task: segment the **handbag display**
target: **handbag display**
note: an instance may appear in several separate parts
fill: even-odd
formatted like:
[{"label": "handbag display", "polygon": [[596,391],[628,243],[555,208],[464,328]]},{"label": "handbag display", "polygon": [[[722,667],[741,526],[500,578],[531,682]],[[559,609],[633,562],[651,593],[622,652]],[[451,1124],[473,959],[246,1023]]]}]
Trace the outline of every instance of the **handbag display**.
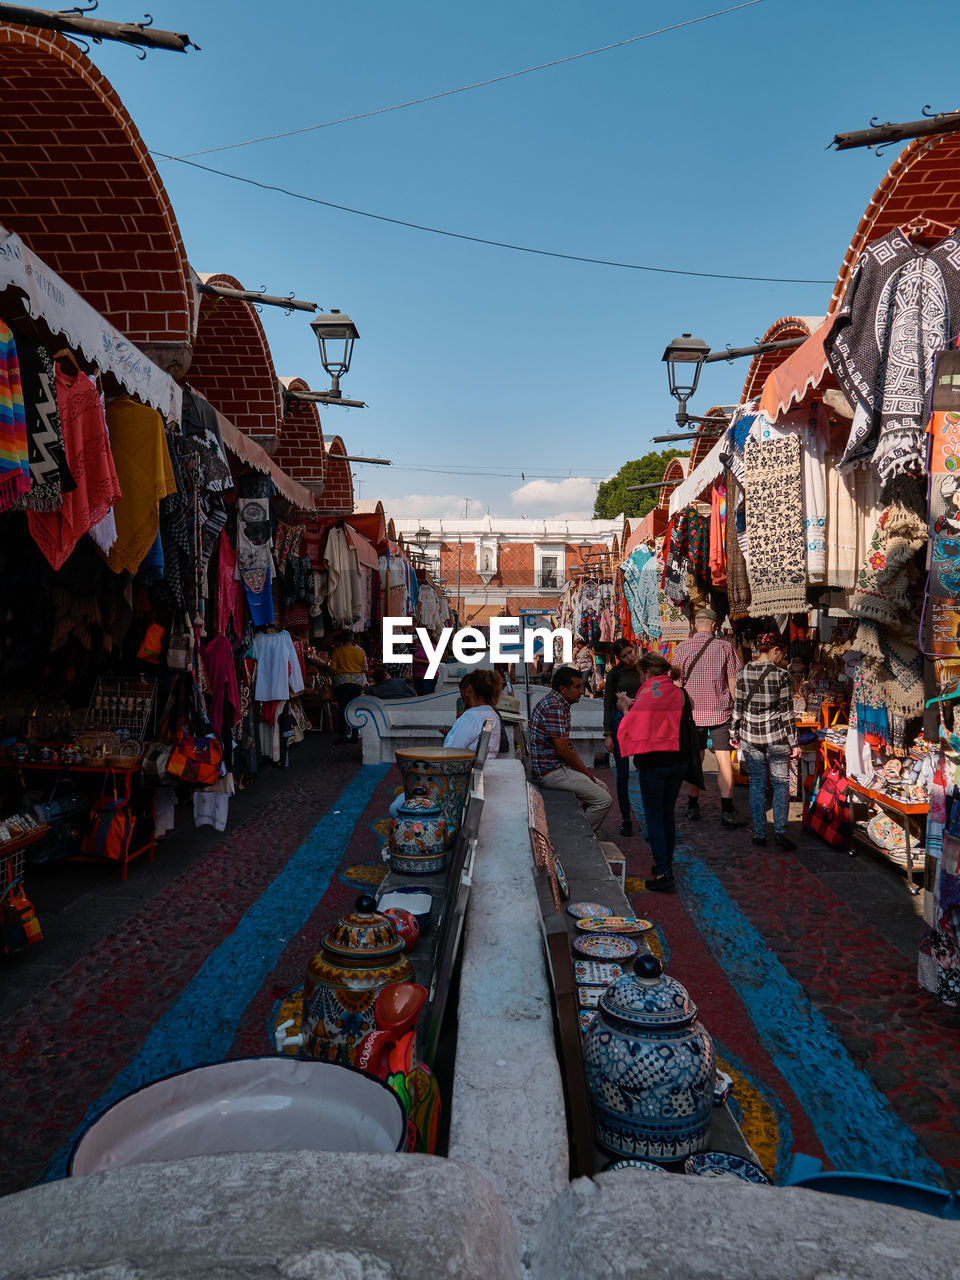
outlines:
[{"label": "handbag display", "polygon": [[199,787],[210,787],[220,779],[223,751],[219,738],[215,734],[196,736],[181,731],[170,754],[166,767],[168,776],[176,781]]},{"label": "handbag display", "polygon": [[[130,801],[118,797],[114,775],[111,770],[110,775],[105,775],[102,793],[91,814],[90,826],[81,843],[81,852],[84,856],[123,861],[128,855],[136,822],[136,816]],[[105,795],[108,776],[112,782],[113,797]]]},{"label": "handbag display", "polygon": [[195,645],[196,639],[194,630],[190,623],[188,618],[184,618],[184,623],[181,629],[172,631],[168,642],[166,662],[169,668],[175,670],[189,671],[193,668]]},{"label": "handbag display", "polygon": [[146,744],[143,755],[142,778],[149,785],[176,785],[183,784],[199,787],[211,786],[218,781],[222,773],[223,749],[220,739],[210,724],[204,703],[192,672],[176,677],[158,727],[158,741]]},{"label": "handbag display", "polygon": [[847,797],[847,778],[835,764],[831,769],[822,775],[811,791],[803,821],[803,827],[836,847],[848,846],[851,836],[851,820],[849,804]]},{"label": "handbag display", "polygon": [[161,660],[162,655],[163,641],[166,633],[164,627],[158,623],[151,621],[146,630],[137,652],[137,657],[142,661],[158,664]]}]

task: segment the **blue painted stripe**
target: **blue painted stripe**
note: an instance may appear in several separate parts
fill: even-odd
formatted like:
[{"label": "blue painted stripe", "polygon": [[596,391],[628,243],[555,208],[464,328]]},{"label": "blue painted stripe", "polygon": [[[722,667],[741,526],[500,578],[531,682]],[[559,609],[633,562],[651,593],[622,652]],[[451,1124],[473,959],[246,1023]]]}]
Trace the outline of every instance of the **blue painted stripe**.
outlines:
[{"label": "blue painted stripe", "polygon": [[[116,1101],[148,1083],[175,1072],[225,1058],[231,1046],[244,1011],[278,961],[291,938],[303,928],[327,888],[332,875],[344,855],[359,818],[391,764],[364,767],[358,772],[261,896],[243,916],[232,933],[210,954],[176,1001],[150,1030],[139,1052],[122,1069],[106,1092],[91,1105],[71,1142],[56,1155],[44,1172],[44,1182],[65,1177],[67,1162],[75,1140],[93,1119]],[[264,842],[270,841],[270,831],[263,831]]]},{"label": "blue painted stripe", "polygon": [[[917,1136],[896,1114],[868,1075],[855,1064],[832,1025],[809,1001],[801,985],[792,978],[741,909],[730,899],[718,877],[678,841],[674,860],[685,908],[744,1004],[771,1059],[802,1104],[829,1159],[837,1170],[870,1173],[944,1185],[942,1169],[926,1153]],[[643,812],[638,785],[631,777],[631,798],[636,812]]]}]

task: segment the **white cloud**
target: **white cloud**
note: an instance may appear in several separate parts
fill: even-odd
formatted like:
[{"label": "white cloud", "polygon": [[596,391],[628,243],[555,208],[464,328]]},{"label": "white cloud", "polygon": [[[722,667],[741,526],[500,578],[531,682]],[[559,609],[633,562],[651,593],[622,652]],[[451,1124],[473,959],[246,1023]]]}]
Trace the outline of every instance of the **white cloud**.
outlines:
[{"label": "white cloud", "polygon": [[562,519],[591,519],[596,490],[594,482],[587,477],[569,477],[559,481],[543,480],[533,480],[512,491],[510,496],[515,507],[522,509],[525,514]]},{"label": "white cloud", "polygon": [[[455,518],[464,516],[464,497],[453,494],[411,494],[393,497],[381,497],[386,517],[405,518],[411,517],[436,518]],[[482,507],[478,502],[471,500],[469,514],[475,516]]]}]

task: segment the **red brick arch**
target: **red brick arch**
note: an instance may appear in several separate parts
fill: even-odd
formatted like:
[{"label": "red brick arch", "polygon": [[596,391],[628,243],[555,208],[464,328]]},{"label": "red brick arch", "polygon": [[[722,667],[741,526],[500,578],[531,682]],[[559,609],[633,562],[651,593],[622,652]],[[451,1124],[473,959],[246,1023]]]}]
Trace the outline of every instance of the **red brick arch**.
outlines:
[{"label": "red brick arch", "polygon": [[3,100],[2,178],[0,182],[0,223],[18,235],[93,306],[137,345],[190,343],[194,292],[190,268],[169,198],[146,146],[112,86],[75,45],[58,34],[33,32],[11,24],[0,24],[0,94]]},{"label": "red brick arch", "polygon": [[386,536],[388,540],[396,542],[397,540],[397,533],[394,520],[392,517],[388,520],[387,525]]},{"label": "red brick arch", "polygon": [[[751,362],[744,386],[741,403],[745,403],[761,394],[763,386],[767,378],[791,353],[791,347],[754,356]],[[792,316],[778,319],[761,338],[762,343],[787,340],[793,338],[808,338],[821,321],[823,317],[803,317]]]},{"label": "red brick arch", "polygon": [[322,502],[323,512],[333,514],[344,514],[352,512],[354,499],[351,467],[346,457],[347,451],[340,436],[324,436],[324,444],[326,452],[326,480]]},{"label": "red brick arch", "polygon": [[829,312],[836,310],[857,260],[867,245],[920,214],[953,227],[960,225],[960,134],[950,134],[912,140],[899,155],[885,175],[867,206],[845,256],[830,303]]},{"label": "red brick arch", "polygon": [[[198,325],[189,380],[205,397],[241,430],[259,436],[280,436],[283,410],[280,384],[262,324],[253,304],[240,300],[202,295]],[[204,283],[239,289],[244,287],[232,276],[219,274],[200,274]]]},{"label": "red brick arch", "polygon": [[[719,438],[718,427],[722,424],[709,422],[700,424],[693,441],[688,469],[688,473],[692,473],[700,463],[710,452]],[[723,406],[713,406],[706,411],[705,417],[719,416],[724,413]]]},{"label": "red brick arch", "polygon": [[[326,474],[326,456],[318,407],[314,402],[286,398],[278,445],[272,459],[286,472],[308,488],[318,497],[323,494]],[[309,391],[310,387],[303,378],[280,378],[281,385],[290,390]]]},{"label": "red brick arch", "polygon": [[665,512],[669,510],[670,497],[675,487],[687,476],[687,465],[688,459],[675,457],[669,461],[665,469],[659,495],[658,507]]}]

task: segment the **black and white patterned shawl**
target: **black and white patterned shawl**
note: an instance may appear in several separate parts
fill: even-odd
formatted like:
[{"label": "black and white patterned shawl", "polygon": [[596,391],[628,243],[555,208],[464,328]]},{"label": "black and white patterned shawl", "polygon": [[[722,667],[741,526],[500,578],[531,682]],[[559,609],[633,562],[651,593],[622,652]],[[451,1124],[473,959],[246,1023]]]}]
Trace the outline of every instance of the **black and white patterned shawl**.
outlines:
[{"label": "black and white patterned shawl", "polygon": [[24,401],[28,441],[28,456],[31,485],[29,492],[21,497],[17,505],[28,510],[46,512],[59,510],[62,505],[62,495],[75,489],[76,485],[69,470],[56,398],[56,378],[53,360],[48,350],[37,338],[19,332],[16,339]]}]

